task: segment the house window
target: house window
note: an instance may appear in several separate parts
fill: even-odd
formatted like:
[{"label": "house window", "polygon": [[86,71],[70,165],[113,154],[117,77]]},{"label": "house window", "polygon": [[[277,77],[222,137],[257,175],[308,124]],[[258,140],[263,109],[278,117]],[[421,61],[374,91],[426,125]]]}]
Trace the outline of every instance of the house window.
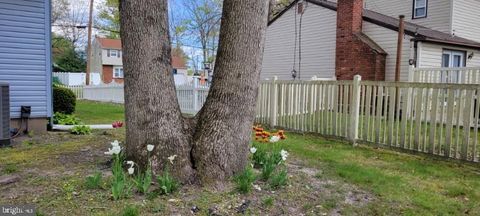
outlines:
[{"label": "house window", "polygon": [[113,78],[124,78],[124,76],[123,67],[115,67],[114,70]]},{"label": "house window", "polygon": [[173,73],[175,76],[178,72],[176,68],[173,69]]},{"label": "house window", "polygon": [[116,50],[110,50],[110,57],[118,57],[118,51]]},{"label": "house window", "polygon": [[[444,50],[442,56],[442,67],[447,68],[454,68],[465,67],[465,53],[464,51],[452,50]],[[452,69],[453,70],[445,70],[447,71],[441,73],[441,78],[442,82],[447,83],[457,83],[461,81],[462,76],[461,71]]]},{"label": "house window", "polygon": [[427,17],[427,10],[428,0],[413,0],[413,19],[419,18],[423,18]]}]

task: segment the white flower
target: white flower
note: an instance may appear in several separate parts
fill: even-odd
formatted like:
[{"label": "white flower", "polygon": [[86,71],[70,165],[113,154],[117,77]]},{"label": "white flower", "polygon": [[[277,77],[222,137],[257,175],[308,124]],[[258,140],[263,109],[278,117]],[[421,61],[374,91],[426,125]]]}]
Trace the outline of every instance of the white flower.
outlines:
[{"label": "white flower", "polygon": [[119,146],[119,141],[117,140],[115,140],[111,143],[112,147]]},{"label": "white flower", "polygon": [[126,162],[129,166],[130,164],[130,168],[133,168],[134,164],[134,162],[132,161],[128,161]]},{"label": "white flower", "polygon": [[128,168],[128,172],[130,176],[131,175],[134,173],[134,169],[135,168],[132,167]]},{"label": "white flower", "polygon": [[107,152],[106,152],[103,154],[110,155],[118,154],[120,153],[122,148],[121,147],[119,144],[119,143],[116,139],[115,141],[111,143],[112,147],[113,148],[109,148]]},{"label": "white flower", "polygon": [[173,164],[173,160],[177,157],[177,155],[173,155],[169,157],[168,156],[168,160],[169,160],[171,164]]},{"label": "white flower", "polygon": [[256,190],[261,191],[261,187],[258,185],[254,184],[253,186]]},{"label": "white flower", "polygon": [[147,151],[150,152],[154,149],[154,145],[149,145],[151,144],[147,145]]},{"label": "white flower", "polygon": [[284,161],[286,160],[289,154],[288,152],[282,149],[280,152],[283,162]]},{"label": "white flower", "polygon": [[274,143],[280,140],[280,137],[278,136],[273,136],[270,138],[270,142],[273,143]]},{"label": "white flower", "polygon": [[253,154],[255,154],[257,150],[255,147],[251,147],[253,148],[250,148],[250,152]]}]

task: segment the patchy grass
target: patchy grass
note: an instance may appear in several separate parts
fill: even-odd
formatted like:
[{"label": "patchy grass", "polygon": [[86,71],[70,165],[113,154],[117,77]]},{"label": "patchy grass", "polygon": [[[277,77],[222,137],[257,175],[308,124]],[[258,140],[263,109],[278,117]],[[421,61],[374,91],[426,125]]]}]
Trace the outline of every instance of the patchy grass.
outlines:
[{"label": "patchy grass", "polygon": [[[19,143],[12,148],[0,149],[0,167],[2,175],[19,175],[21,180],[11,184],[0,186],[0,203],[8,204],[33,203],[44,215],[190,215],[192,209],[196,209],[198,215],[208,215],[212,213],[223,215],[232,215],[237,214],[239,207],[247,203],[246,215],[430,215],[474,215],[480,212],[480,168],[476,165],[433,159],[364,146],[352,147],[349,143],[314,136],[289,133],[287,140],[276,143],[275,148],[288,150],[291,154],[287,160],[288,180],[287,185],[275,190],[271,189],[268,181],[258,180],[254,183],[261,187],[261,191],[254,189],[249,194],[241,194],[236,191],[235,184],[229,182],[220,189],[183,185],[178,191],[168,195],[151,194],[143,195],[136,193],[129,198],[116,201],[112,201],[110,189],[111,174],[107,157],[103,153],[114,139],[124,140],[124,129],[104,131],[94,130],[92,135],[76,136],[65,133],[52,133],[32,140],[32,145],[23,145]],[[100,172],[102,181],[93,188],[85,183],[87,176],[94,176],[95,172]],[[271,149],[272,144],[256,143]],[[12,168],[7,164],[15,164],[15,171],[11,174]],[[256,174],[260,174],[260,170],[255,170]]]},{"label": "patchy grass", "polygon": [[83,100],[78,100],[77,102],[75,114],[77,117],[81,119],[84,124],[110,124],[116,121],[124,121],[124,108],[123,104],[106,103],[89,101]]},{"label": "patchy grass", "polygon": [[288,141],[278,144],[297,156],[308,160],[312,166],[319,166],[323,167],[324,174],[316,174],[317,177],[329,178],[338,177],[349,183],[358,185],[362,188],[373,192],[378,198],[371,207],[382,214],[400,213],[410,215],[437,215],[448,214],[452,215],[467,214],[474,214],[480,212],[480,167],[459,162],[447,161],[421,156],[417,156],[394,152],[382,149],[376,149],[366,146],[353,147],[347,143],[323,139],[315,136],[290,134]]}]

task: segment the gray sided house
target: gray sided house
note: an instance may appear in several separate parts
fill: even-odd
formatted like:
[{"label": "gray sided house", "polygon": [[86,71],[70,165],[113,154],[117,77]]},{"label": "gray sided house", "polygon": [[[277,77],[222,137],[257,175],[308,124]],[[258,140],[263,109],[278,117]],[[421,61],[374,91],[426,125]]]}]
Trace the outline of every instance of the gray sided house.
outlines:
[{"label": "gray sided house", "polygon": [[0,82],[7,82],[10,86],[10,106],[11,128],[19,128],[21,110],[21,106],[31,106],[31,115],[29,121],[29,129],[38,132],[46,131],[48,120],[52,115],[51,60],[51,49],[50,0],[0,0]]}]

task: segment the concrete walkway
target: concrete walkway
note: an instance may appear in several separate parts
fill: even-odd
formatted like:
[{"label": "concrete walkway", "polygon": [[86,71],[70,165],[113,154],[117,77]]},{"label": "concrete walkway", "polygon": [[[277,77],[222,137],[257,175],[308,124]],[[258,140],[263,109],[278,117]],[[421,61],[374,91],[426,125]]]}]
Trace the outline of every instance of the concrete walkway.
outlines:
[{"label": "concrete walkway", "polygon": [[[72,129],[72,128],[76,126],[77,125],[53,125],[53,128],[51,129],[55,130],[68,131]],[[92,129],[114,129],[112,125],[110,124],[100,124],[98,125],[86,125],[88,126]]]}]

